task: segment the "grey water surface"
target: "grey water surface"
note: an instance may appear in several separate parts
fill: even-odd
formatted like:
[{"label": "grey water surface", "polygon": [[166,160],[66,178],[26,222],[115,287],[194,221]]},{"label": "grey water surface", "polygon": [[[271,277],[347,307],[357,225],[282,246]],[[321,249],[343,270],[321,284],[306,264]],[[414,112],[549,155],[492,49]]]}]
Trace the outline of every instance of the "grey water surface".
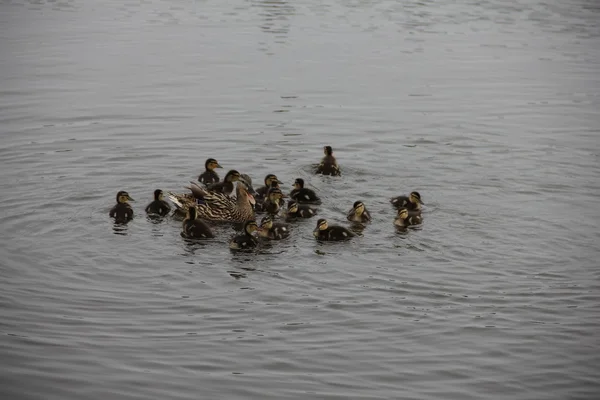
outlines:
[{"label": "grey water surface", "polygon": [[[594,0],[460,0],[456,1],[330,0],[95,0],[5,0],[0,2],[0,243],[0,395],[1,399],[594,399],[600,394],[600,4]],[[181,221],[171,217],[155,222],[142,213],[155,188],[179,192],[202,171],[207,157],[215,157],[225,167],[249,174],[257,187],[267,173],[277,173],[287,193],[296,177],[303,177],[324,200],[318,214],[346,226],[344,214],[356,199],[365,201],[375,220],[349,243],[316,243],[311,234],[317,218],[294,224],[292,237],[249,254],[233,254],[226,245],[234,231],[228,226],[216,227],[217,238],[196,244],[180,238]],[[418,190],[426,204],[422,227],[395,233],[389,197]],[[135,219],[125,227],[114,227],[107,214],[122,188],[134,197]],[[313,176],[311,170],[327,144],[333,146],[344,174],[339,178]]]}]

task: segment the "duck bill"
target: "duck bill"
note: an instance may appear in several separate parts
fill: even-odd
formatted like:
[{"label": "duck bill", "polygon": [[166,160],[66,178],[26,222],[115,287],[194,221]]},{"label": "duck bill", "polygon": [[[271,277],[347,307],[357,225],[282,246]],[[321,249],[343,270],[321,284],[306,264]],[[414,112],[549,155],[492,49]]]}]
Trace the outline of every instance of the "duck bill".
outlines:
[{"label": "duck bill", "polygon": [[254,197],[254,196],[249,193],[247,194],[248,200],[252,205],[256,205],[256,201]]},{"label": "duck bill", "polygon": [[223,168],[218,162],[215,167],[216,168]]},{"label": "duck bill", "polygon": [[127,196],[127,200],[130,201],[134,202],[135,200],[129,196]]}]

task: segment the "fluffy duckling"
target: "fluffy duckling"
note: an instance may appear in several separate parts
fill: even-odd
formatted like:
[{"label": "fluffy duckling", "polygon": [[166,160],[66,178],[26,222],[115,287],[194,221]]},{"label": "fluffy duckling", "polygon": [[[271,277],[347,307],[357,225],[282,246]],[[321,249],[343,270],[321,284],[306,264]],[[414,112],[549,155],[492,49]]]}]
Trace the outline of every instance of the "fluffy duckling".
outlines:
[{"label": "fluffy duckling", "polygon": [[171,210],[170,204],[166,202],[163,197],[163,191],[160,189],[156,189],[154,192],[154,201],[147,205],[145,212],[149,214],[154,214],[158,215],[163,216],[167,215]]},{"label": "fluffy duckling", "polygon": [[238,181],[241,176],[239,172],[235,170],[230,170],[226,175],[223,181],[212,184],[207,187],[210,192],[217,192],[229,195],[233,192],[234,186],[234,182]]},{"label": "fluffy duckling", "polygon": [[230,248],[234,250],[247,249],[253,248],[257,246],[258,242],[257,237],[253,236],[253,232],[260,230],[255,220],[250,220],[245,222],[242,234],[237,236],[233,237],[229,244]]},{"label": "fluffy duckling", "polygon": [[310,218],[317,214],[317,209],[314,208],[306,204],[299,204],[295,201],[289,201],[286,216],[286,221],[290,222],[295,220],[299,218]]},{"label": "fluffy duckling", "polygon": [[276,175],[272,174],[267,174],[264,179],[264,183],[265,185],[257,189],[256,192],[255,198],[259,200],[265,199],[267,195],[267,193],[270,189],[276,187],[277,189],[282,182],[278,179]]},{"label": "fluffy duckling", "polygon": [[333,151],[331,146],[324,146],[324,152],[325,156],[323,158],[317,169],[316,173],[326,175],[337,176],[342,175],[337,161],[333,155]]},{"label": "fluffy duckling", "polygon": [[262,207],[263,211],[272,214],[276,214],[280,211],[282,204],[284,204],[282,191],[278,188],[271,188],[268,193],[267,197],[263,203]]},{"label": "fluffy duckling", "polygon": [[115,223],[125,223],[129,221],[134,217],[134,213],[128,201],[135,201],[129,195],[126,191],[119,191],[116,196],[117,204],[110,210],[109,215],[111,218],[115,218]]},{"label": "fluffy duckling", "polygon": [[416,210],[410,211],[406,208],[399,208],[396,219],[394,221],[394,225],[398,228],[405,228],[411,225],[417,225],[422,223],[422,219],[420,210]]},{"label": "fluffy duckling", "polygon": [[280,240],[288,237],[291,233],[290,228],[288,224],[280,223],[275,223],[272,216],[268,215],[262,218],[260,226],[259,236],[271,240]]},{"label": "fluffy duckling", "polygon": [[194,207],[189,207],[187,211],[187,215],[183,222],[181,236],[187,238],[213,238],[214,236],[209,226],[203,221],[197,218],[197,209]]},{"label": "fluffy duckling", "polygon": [[371,217],[369,212],[362,201],[356,201],[353,206],[353,207],[347,214],[347,219],[352,222],[356,222],[365,223],[371,221]]},{"label": "fluffy duckling", "polygon": [[405,208],[408,210],[421,210],[421,205],[425,205],[424,204],[421,199],[419,192],[413,191],[407,196],[400,196],[392,198],[390,202],[396,209]]},{"label": "fluffy duckling", "polygon": [[295,201],[299,203],[321,204],[321,200],[316,194],[313,190],[304,187],[304,180],[301,178],[297,178],[294,183],[294,189],[290,193],[290,198]]},{"label": "fluffy duckling", "polygon": [[335,225],[328,225],[327,219],[319,219],[317,222],[317,227],[314,229],[313,234],[316,239],[324,241],[336,241],[347,240],[355,236],[353,232],[344,227]]},{"label": "fluffy duckling", "polygon": [[214,184],[220,181],[218,174],[213,170],[217,168],[223,168],[214,158],[208,158],[205,163],[205,171],[198,177],[198,181],[206,185]]}]

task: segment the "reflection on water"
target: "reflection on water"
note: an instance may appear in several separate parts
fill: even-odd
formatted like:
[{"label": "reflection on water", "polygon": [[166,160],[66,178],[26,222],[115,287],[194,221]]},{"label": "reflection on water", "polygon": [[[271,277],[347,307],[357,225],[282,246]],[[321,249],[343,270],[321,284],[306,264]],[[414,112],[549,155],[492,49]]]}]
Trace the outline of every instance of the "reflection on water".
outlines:
[{"label": "reflection on water", "polygon": [[[261,8],[260,9],[259,15],[261,19],[260,29],[264,32],[274,36],[273,39],[274,43],[281,44],[285,44],[291,25],[291,18],[295,13],[295,9],[288,1],[282,0],[261,0],[259,1],[252,1],[252,6]],[[271,55],[273,51],[266,42],[261,42],[262,50]]]}]

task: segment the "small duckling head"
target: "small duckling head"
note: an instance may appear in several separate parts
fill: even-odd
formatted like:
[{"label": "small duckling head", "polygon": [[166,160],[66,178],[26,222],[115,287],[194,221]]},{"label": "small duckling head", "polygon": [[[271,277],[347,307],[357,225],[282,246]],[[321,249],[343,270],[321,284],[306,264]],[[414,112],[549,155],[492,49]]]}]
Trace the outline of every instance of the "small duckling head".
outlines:
[{"label": "small duckling head", "polygon": [[420,192],[412,191],[409,196],[409,200],[411,203],[420,204],[424,204],[421,199],[421,195],[418,193]]},{"label": "small duckling head", "polygon": [[162,201],[164,195],[162,190],[160,189],[156,189],[154,192],[154,199],[157,201]]},{"label": "small duckling head", "polygon": [[331,146],[324,146],[324,154],[328,156],[331,156],[333,151]]},{"label": "small duckling head", "polygon": [[283,182],[279,181],[279,180],[276,175],[272,174],[269,174],[265,176],[264,181],[266,187],[272,187],[272,183],[275,182],[278,184],[280,184]]},{"label": "small duckling head", "polygon": [[224,179],[224,181],[229,182],[234,182],[239,180],[241,176],[239,172],[236,170],[230,170],[226,175]]},{"label": "small duckling head", "polygon": [[269,214],[261,219],[260,228],[264,230],[264,229],[268,230],[272,228],[273,224],[273,219]]},{"label": "small duckling head", "polygon": [[208,170],[213,170],[216,168],[222,168],[222,167],[215,159],[211,158],[210,158],[206,160],[205,164],[205,168]]},{"label": "small duckling head", "polygon": [[275,202],[282,198],[284,196],[283,195],[282,191],[278,188],[273,188],[269,190],[269,196],[268,194],[269,199],[271,202]]},{"label": "small duckling head", "polygon": [[294,181],[294,185],[293,185],[295,189],[300,189],[304,188],[304,180],[302,178],[298,178]]},{"label": "small duckling head", "polygon": [[401,208],[398,210],[397,217],[399,219],[404,220],[408,218],[408,210],[405,208]]},{"label": "small duckling head", "polygon": [[364,204],[362,201],[356,201],[353,206],[353,208],[351,212],[353,212],[357,215],[359,216],[362,215],[365,209],[365,205]]},{"label": "small duckling head", "polygon": [[195,220],[197,217],[197,209],[194,207],[189,207],[187,211],[187,219],[191,220]]},{"label": "small duckling head", "polygon": [[134,199],[129,196],[128,192],[124,191],[119,191],[116,196],[117,203],[126,203],[129,201],[135,201]]},{"label": "small duckling head", "polygon": [[328,224],[326,219],[320,219],[317,221],[317,225],[313,232],[314,237],[317,238],[319,237],[321,231],[325,230],[328,228]]},{"label": "small duckling head", "polygon": [[291,213],[296,213],[298,210],[298,203],[294,201],[292,201],[288,203],[288,212]]},{"label": "small duckling head", "polygon": [[249,235],[252,235],[253,232],[257,231],[261,230],[260,229],[255,220],[248,220],[244,225],[244,232]]}]

